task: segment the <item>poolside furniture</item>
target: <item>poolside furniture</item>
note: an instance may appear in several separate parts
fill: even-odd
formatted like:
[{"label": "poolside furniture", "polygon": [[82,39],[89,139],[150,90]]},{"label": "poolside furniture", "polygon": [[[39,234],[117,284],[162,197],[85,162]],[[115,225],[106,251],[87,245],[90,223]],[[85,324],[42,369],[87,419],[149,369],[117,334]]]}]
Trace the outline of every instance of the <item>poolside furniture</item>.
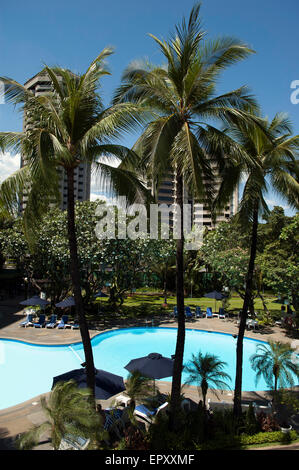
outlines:
[{"label": "poolside furniture", "polygon": [[188,318],[192,318],[193,316],[191,309],[189,306],[186,306],[185,309],[185,317]]},{"label": "poolside furniture", "polygon": [[174,306],[173,315],[175,318],[176,316],[177,318],[178,314],[177,306]]},{"label": "poolside furniture", "polygon": [[70,435],[66,435],[66,436],[62,438],[59,446],[58,450],[84,450],[88,447],[90,440],[82,437]]},{"label": "poolside furniture", "polygon": [[44,326],[46,322],[46,318],[45,314],[40,314],[39,318],[37,322],[33,323],[33,326],[36,328],[40,328],[44,327]]},{"label": "poolside furniture", "polygon": [[246,325],[247,323],[247,328],[249,329],[251,328],[256,329],[256,326],[257,328],[259,324],[258,321],[252,319],[248,319],[250,320],[247,320]]},{"label": "poolside furniture", "polygon": [[118,405],[124,405],[122,406],[126,407],[130,404],[131,398],[129,396],[122,394],[121,394],[116,397],[115,402]]},{"label": "poolside furniture", "polygon": [[57,323],[57,315],[53,314],[53,316],[52,314],[48,323],[46,323],[46,328],[55,328],[55,327]]},{"label": "poolside furniture", "polygon": [[116,420],[120,418],[122,414],[122,410],[121,410],[117,408],[113,409],[114,408],[106,408],[108,409],[104,409],[104,412],[106,417],[104,425],[104,429],[109,430],[109,428],[113,425]]},{"label": "poolside furniture", "polygon": [[218,318],[223,319],[225,319],[227,317],[227,313],[226,315],[224,308],[220,307],[222,308],[219,308]]},{"label": "poolside furniture", "polygon": [[[116,408],[108,409],[103,410],[106,416],[103,428],[110,433],[114,433],[120,440],[123,436],[121,434],[124,430],[126,426],[130,421],[129,416],[129,408],[127,407],[123,409]],[[109,441],[110,440],[104,439],[108,445]]]},{"label": "poolside furniture", "polygon": [[160,413],[164,411],[168,405],[168,402],[165,402],[157,408],[153,410],[148,409],[145,405],[141,404],[136,406],[134,411],[134,415],[139,417],[140,418],[145,421],[146,425],[152,424],[155,417]]},{"label": "poolside furniture", "polygon": [[[100,369],[95,369],[95,398],[98,400],[106,400],[124,391],[125,387],[123,377]],[[68,381],[72,379],[78,384],[79,388],[86,388],[87,386],[86,367],[82,367],[79,369],[75,369],[57,376],[53,377],[52,388],[59,382],[64,382]]]},{"label": "poolside furniture", "polygon": [[196,318],[203,318],[203,313],[200,306],[197,306],[195,312]]},{"label": "poolside furniture", "polygon": [[26,328],[28,326],[32,326],[33,324],[33,314],[29,313],[31,314],[27,314],[27,316],[25,320],[19,324],[20,327],[24,327]]},{"label": "poolside furniture", "polygon": [[210,307],[207,307],[206,314],[206,318],[212,318],[213,316],[213,315],[212,311]]},{"label": "poolside furniture", "polygon": [[69,327],[68,320],[68,315],[63,315],[57,327],[59,329],[64,329],[68,327]]},{"label": "poolside furniture", "polygon": [[74,321],[71,325],[71,329],[79,329],[80,327],[78,322],[76,321]]}]

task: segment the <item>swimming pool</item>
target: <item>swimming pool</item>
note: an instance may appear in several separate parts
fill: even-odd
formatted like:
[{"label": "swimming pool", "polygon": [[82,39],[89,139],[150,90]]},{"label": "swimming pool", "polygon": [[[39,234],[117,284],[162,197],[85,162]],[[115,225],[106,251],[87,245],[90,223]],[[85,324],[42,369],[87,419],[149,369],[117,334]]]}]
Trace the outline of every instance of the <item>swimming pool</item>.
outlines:
[{"label": "swimming pool", "polygon": [[[10,407],[30,399],[40,394],[50,391],[53,377],[73,369],[80,368],[80,363],[84,362],[84,353],[82,343],[59,346],[48,346],[36,345],[14,340],[0,339],[0,409]],[[92,339],[95,367],[126,377],[129,373],[124,367],[131,359],[147,355],[152,352],[157,352],[169,358],[175,351],[177,329],[173,328],[155,328],[151,327],[143,328],[138,327],[115,330],[99,334]],[[192,353],[196,354],[199,350],[203,353],[208,352],[215,354],[223,361],[227,363],[225,370],[232,377],[231,388],[234,387],[236,351],[236,340],[232,335],[198,330],[186,329],[184,363],[191,359]],[[267,389],[266,383],[261,379],[256,387],[255,383],[255,372],[250,368],[249,357],[256,351],[256,346],[260,341],[244,338],[243,383],[243,390],[250,390],[254,391]],[[183,382],[187,376],[183,374]],[[165,378],[165,382],[172,378]]]}]

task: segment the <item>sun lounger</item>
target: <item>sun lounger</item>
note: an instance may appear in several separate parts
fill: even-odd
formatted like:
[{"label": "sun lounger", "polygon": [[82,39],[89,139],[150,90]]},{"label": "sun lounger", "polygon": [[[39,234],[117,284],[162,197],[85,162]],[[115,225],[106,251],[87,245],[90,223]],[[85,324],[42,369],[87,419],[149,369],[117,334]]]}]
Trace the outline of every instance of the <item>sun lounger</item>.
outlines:
[{"label": "sun lounger", "polygon": [[45,319],[45,317],[46,319],[45,314],[41,314],[39,317],[38,321],[32,324],[36,328],[40,328],[44,327],[45,323],[46,323]]},{"label": "sun lounger", "polygon": [[252,320],[249,320],[245,323],[247,323],[247,327],[248,329],[252,328],[254,329],[259,326],[258,321],[254,320],[250,319]]},{"label": "sun lounger", "polygon": [[75,322],[71,325],[72,330],[73,329],[79,329],[80,328],[79,323]]},{"label": "sun lounger", "polygon": [[179,316],[178,315],[177,306],[174,306],[173,315],[175,317]]},{"label": "sun lounger", "polygon": [[70,326],[68,322],[68,315],[63,315],[59,323],[58,324],[58,328],[63,329],[67,327],[68,326]]},{"label": "sun lounger", "polygon": [[185,306],[185,317],[188,318],[192,318],[193,316],[191,309],[188,305],[186,308]]},{"label": "sun lounger", "polygon": [[222,308],[219,308],[219,311],[218,318],[223,319],[224,319],[228,316],[227,315],[225,312],[224,308],[220,307]]},{"label": "sun lounger", "polygon": [[59,323],[58,324],[57,328],[60,329],[64,329],[69,326],[68,323],[68,315],[63,315]]},{"label": "sun lounger", "polygon": [[200,306],[197,306],[195,312],[196,318],[203,318],[203,313]]},{"label": "sun lounger", "polygon": [[28,326],[32,326],[33,324],[33,314],[27,314],[27,316],[25,320],[19,324],[20,327],[24,327],[26,328]]},{"label": "sun lounger", "polygon": [[206,314],[206,318],[212,318],[213,316],[213,315],[212,311],[210,307],[207,307]]},{"label": "sun lounger", "polygon": [[50,319],[48,323],[46,323],[46,328],[55,328],[55,327],[57,323],[57,315],[53,314]]},{"label": "sun lounger", "polygon": [[135,407],[134,414],[136,416],[143,419],[147,424],[151,424],[156,416],[164,410],[165,412],[165,408],[168,406],[168,402],[165,402],[157,408],[153,410],[149,410],[146,406],[142,404]]},{"label": "sun lounger", "polygon": [[61,440],[58,450],[84,450],[88,447],[90,440],[82,437],[68,435],[64,437]]}]

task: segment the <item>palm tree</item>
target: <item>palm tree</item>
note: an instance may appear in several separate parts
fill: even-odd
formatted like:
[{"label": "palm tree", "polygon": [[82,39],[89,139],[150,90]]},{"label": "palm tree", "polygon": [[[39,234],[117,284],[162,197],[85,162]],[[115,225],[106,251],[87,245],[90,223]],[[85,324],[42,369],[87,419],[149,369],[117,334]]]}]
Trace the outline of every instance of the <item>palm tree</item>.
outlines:
[{"label": "palm tree", "polygon": [[222,184],[219,190],[219,196],[216,200],[216,205],[227,202],[234,189],[245,176],[246,181],[237,216],[238,220],[246,227],[251,223],[251,236],[250,255],[246,279],[245,293],[238,334],[234,406],[234,415],[238,417],[241,413],[242,370],[243,352],[243,341],[248,310],[252,296],[254,271],[257,248],[258,217],[269,212],[265,198],[268,188],[268,184],[293,208],[299,208],[299,185],[298,181],[299,171],[298,163],[299,135],[292,136],[292,126],[286,115],[282,113],[277,113],[271,122],[265,118],[262,124],[257,125],[245,123],[231,126],[227,131],[228,135],[236,141],[242,148],[244,152],[256,162],[256,166],[232,165],[228,160],[222,169]]},{"label": "palm tree", "polygon": [[[283,343],[279,341],[269,341],[269,344],[258,344],[256,348],[256,353],[250,357],[251,366],[256,373],[256,384],[262,375],[268,385],[268,386],[274,389],[275,396],[279,386],[281,388],[295,385],[294,384],[294,374],[298,379],[299,375],[299,366],[295,356],[296,352],[289,343]],[[274,388],[273,385],[273,378],[274,380]]]},{"label": "palm tree", "polygon": [[96,411],[90,400],[90,390],[86,389],[78,388],[76,383],[72,380],[68,382],[60,382],[56,384],[51,393],[48,400],[43,396],[41,399],[41,406],[46,418],[46,421],[21,435],[17,441],[17,445],[20,450],[28,450],[37,445],[43,434],[48,433],[51,442],[55,450],[58,449],[62,438],[68,435],[89,438],[93,443],[101,441],[104,432],[100,416]]},{"label": "palm tree", "polygon": [[131,401],[130,402],[130,408],[133,413],[137,401],[142,401],[147,398],[153,395],[154,389],[153,385],[153,381],[151,378],[143,376],[140,372],[136,370],[129,374],[125,383],[126,390],[126,394],[130,397]]},{"label": "palm tree", "polygon": [[[100,55],[94,60],[83,75],[75,75],[71,71],[56,67],[50,68],[46,66],[44,70],[50,80],[53,91],[37,97],[29,90],[12,79],[0,78],[6,85],[6,101],[16,104],[21,104],[26,120],[23,132],[0,132],[0,149],[12,150],[21,152],[26,165],[8,178],[0,186],[0,202],[12,210],[15,206],[16,197],[26,191],[28,195],[24,216],[24,224],[27,235],[32,242],[34,238],[34,229],[49,206],[49,202],[58,201],[60,197],[58,187],[59,180],[57,170],[63,168],[67,176],[68,191],[67,195],[68,237],[70,253],[70,273],[82,340],[84,347],[88,387],[94,391],[94,363],[88,327],[83,308],[75,222],[74,193],[74,170],[82,162],[93,165],[100,174],[100,184],[109,180],[108,188],[118,194],[126,194],[130,202],[148,193],[132,172],[108,165],[112,157],[115,163],[115,157],[132,162],[135,154],[123,146],[114,144],[114,139],[133,128],[140,122],[144,123],[137,105],[121,104],[104,109],[97,89],[101,77],[108,73],[102,61],[112,53],[112,49],[104,49]],[[105,155],[106,160],[98,160]]]},{"label": "palm tree", "polygon": [[130,102],[147,106],[156,112],[156,117],[150,121],[133,148],[141,157],[137,170],[152,182],[153,191],[155,195],[167,171],[171,170],[175,173],[176,195],[176,206],[178,210],[179,233],[176,251],[176,290],[178,314],[178,326],[172,386],[171,417],[171,427],[178,416],[185,334],[184,297],[184,274],[183,251],[184,247],[183,224],[183,196],[184,186],[199,199],[206,198],[209,205],[214,195],[213,186],[213,177],[216,172],[212,165],[211,154],[217,167],[225,154],[237,160],[242,159],[242,154],[232,140],[209,122],[214,121],[229,123],[248,119],[247,110],[256,108],[255,100],[249,95],[247,87],[243,87],[219,96],[215,94],[216,82],[221,72],[228,66],[245,58],[253,51],[242,42],[233,38],[220,38],[214,41],[204,40],[205,34],[201,29],[199,18],[200,3],[192,8],[188,22],[183,19],[182,23],[176,27],[174,36],[167,41],[163,41],[151,35],[160,48],[167,65],[139,64],[134,63],[124,72],[122,83],[115,94],[114,104]]},{"label": "palm tree", "polygon": [[207,353],[204,356],[200,351],[197,355],[193,354],[192,359],[185,367],[185,371],[189,373],[187,384],[197,382],[199,394],[200,394],[200,390],[203,398],[203,405],[206,409],[206,397],[209,388],[217,397],[217,389],[222,390],[228,387],[227,381],[231,381],[231,377],[226,373],[223,370],[226,365],[226,363],[222,361],[215,355]]}]

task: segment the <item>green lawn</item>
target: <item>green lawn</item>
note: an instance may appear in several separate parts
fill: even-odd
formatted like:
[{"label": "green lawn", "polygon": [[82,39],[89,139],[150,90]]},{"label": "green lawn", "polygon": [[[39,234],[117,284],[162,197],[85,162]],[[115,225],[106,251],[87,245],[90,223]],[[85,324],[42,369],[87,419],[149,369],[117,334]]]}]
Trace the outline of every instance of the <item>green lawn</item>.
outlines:
[{"label": "green lawn", "polygon": [[[153,309],[160,308],[164,302],[164,298],[158,294],[148,295],[139,292],[137,293],[126,297],[124,301],[123,307],[127,308],[131,307],[136,308],[144,306],[152,307]],[[222,305],[222,301],[217,301],[203,297],[199,298],[194,297],[190,298],[186,297],[185,300],[185,305],[194,308],[199,305],[203,310],[210,306],[214,312],[216,304],[216,310],[217,312]],[[237,313],[243,306],[243,300],[237,295],[233,295],[229,302],[229,311]],[[278,313],[280,312],[280,304],[274,303],[276,296],[265,295],[267,306],[270,311]],[[173,295],[168,297],[167,302],[169,307],[168,310],[172,310],[174,305],[176,305],[176,297]],[[255,303],[255,310],[263,310],[262,300],[256,298]],[[101,298],[96,301],[104,306],[108,302],[108,298]]]}]

